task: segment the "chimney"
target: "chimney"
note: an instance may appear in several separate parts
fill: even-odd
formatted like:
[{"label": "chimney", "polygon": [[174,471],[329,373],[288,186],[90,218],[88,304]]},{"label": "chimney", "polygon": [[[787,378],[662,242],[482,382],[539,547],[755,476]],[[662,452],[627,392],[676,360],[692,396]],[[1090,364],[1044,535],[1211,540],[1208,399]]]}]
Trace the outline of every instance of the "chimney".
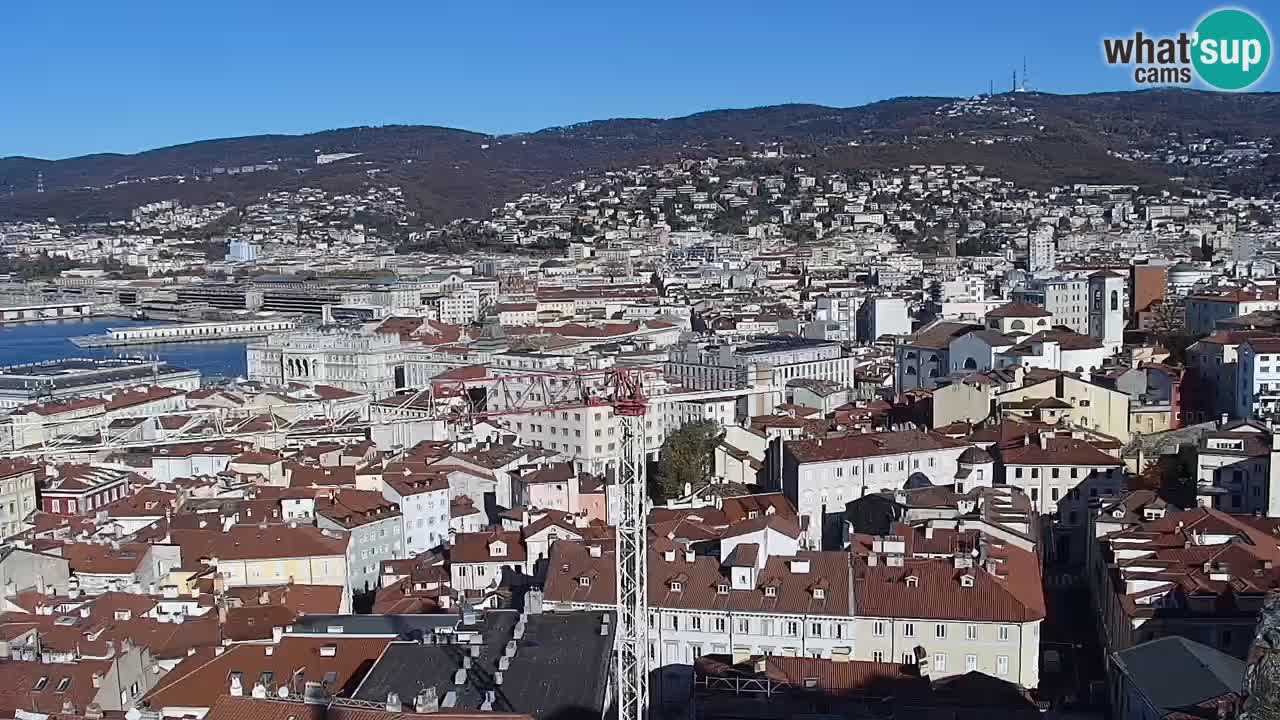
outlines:
[{"label": "chimney", "polygon": [[385,704],[385,710],[389,713],[398,713],[402,712],[403,708],[400,698],[395,692],[390,692],[387,696]]},{"label": "chimney", "polygon": [[435,687],[431,686],[420,690],[415,699],[414,708],[414,712],[420,714],[429,714],[439,712],[439,703]]},{"label": "chimney", "polygon": [[230,676],[230,681],[229,694],[234,697],[242,697],[243,693],[242,676],[240,672],[232,672]]}]

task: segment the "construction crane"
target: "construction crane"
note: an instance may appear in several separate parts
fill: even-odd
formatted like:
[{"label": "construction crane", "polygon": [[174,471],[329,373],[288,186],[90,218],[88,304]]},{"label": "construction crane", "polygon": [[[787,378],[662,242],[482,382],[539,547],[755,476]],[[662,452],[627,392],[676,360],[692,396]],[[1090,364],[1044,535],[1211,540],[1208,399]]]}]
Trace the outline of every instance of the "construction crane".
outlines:
[{"label": "construction crane", "polygon": [[649,402],[637,377],[619,371],[611,380],[614,413],[622,420],[623,455],[617,495],[620,506],[616,524],[616,570],[617,636],[616,643],[617,703],[619,720],[644,720],[647,715],[649,662],[646,549],[646,472],[647,458],[645,418]]}]

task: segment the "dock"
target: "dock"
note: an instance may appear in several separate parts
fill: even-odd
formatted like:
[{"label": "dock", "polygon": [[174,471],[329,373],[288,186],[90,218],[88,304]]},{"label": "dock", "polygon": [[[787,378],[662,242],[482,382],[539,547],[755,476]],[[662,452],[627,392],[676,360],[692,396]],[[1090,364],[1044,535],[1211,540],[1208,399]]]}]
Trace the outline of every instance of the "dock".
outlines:
[{"label": "dock", "polygon": [[92,348],[198,342],[230,341],[261,338],[280,332],[289,332],[296,328],[296,321],[284,319],[180,324],[143,327],[109,328],[106,334],[71,337],[69,341],[81,348]]},{"label": "dock", "polygon": [[4,325],[52,320],[88,318],[95,315],[95,303],[91,301],[73,301],[69,302],[34,302],[27,304],[20,304],[0,306],[0,325]]}]

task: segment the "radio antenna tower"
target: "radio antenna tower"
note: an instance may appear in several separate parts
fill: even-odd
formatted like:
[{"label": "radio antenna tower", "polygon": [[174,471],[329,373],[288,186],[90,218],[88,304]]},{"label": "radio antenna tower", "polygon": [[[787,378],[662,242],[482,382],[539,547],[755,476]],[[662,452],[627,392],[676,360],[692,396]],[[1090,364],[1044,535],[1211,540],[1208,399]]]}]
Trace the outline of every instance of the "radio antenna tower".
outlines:
[{"label": "radio antenna tower", "polygon": [[1022,80],[1021,84],[1018,88],[1020,92],[1027,92],[1029,88],[1027,65],[1026,57],[1024,54],[1022,69]]},{"label": "radio antenna tower", "polygon": [[43,172],[38,170],[36,180],[36,193],[43,193],[45,192]]}]

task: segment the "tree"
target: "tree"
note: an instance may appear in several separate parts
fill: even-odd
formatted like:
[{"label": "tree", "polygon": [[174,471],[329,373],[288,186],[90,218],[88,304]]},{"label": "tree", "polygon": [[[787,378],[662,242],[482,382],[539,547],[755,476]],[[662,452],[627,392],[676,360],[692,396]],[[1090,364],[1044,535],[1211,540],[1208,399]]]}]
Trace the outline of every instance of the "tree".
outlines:
[{"label": "tree", "polygon": [[683,495],[686,487],[697,488],[712,474],[714,459],[714,451],[725,435],[720,424],[710,420],[702,420],[684,426],[668,435],[660,451],[655,482],[651,484],[650,493],[656,502]]}]

